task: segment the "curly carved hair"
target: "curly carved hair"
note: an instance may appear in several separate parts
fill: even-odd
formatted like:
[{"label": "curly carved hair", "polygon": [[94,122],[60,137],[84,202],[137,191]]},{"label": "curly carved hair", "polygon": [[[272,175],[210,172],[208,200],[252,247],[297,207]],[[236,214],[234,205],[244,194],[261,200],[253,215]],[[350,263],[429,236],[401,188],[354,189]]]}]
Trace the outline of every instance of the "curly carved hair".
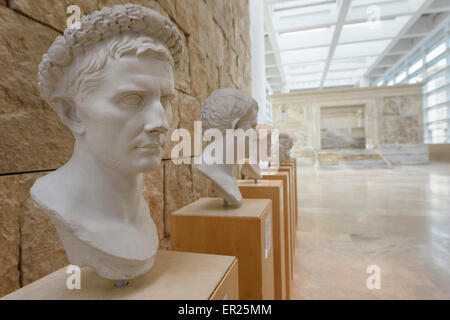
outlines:
[{"label": "curly carved hair", "polygon": [[236,119],[238,123],[242,119],[249,121],[256,120],[256,115],[258,111],[258,104],[254,99],[238,89],[228,88],[215,90],[205,101],[202,107],[201,117],[203,130],[214,128],[219,130],[225,134],[226,129],[232,129],[232,124]]},{"label": "curly carved hair", "polygon": [[[136,4],[128,4],[124,5],[116,5],[112,7],[106,7],[89,15],[82,17],[79,29],[67,28],[64,32],[64,36],[58,36],[43,57],[39,66],[38,77],[38,84],[42,96],[49,104],[55,91],[61,83],[61,79],[64,75],[64,71],[76,62],[79,57],[83,57],[85,52],[93,53],[88,51],[99,43],[120,36],[116,42],[111,45],[109,49],[115,49],[115,53],[108,53],[114,57],[119,56],[125,51],[132,49],[138,54],[140,50],[139,46],[145,44],[145,51],[153,51],[169,61],[173,65],[178,65],[183,48],[181,44],[181,35],[177,28],[171,21],[154,10]],[[102,69],[108,57],[99,58],[97,54],[96,62],[91,62],[86,65],[86,69],[82,71],[86,77],[90,73],[95,73]],[[132,37],[140,39],[133,41]],[[147,42],[141,39],[147,37]],[[72,79],[72,83],[76,80]]]}]

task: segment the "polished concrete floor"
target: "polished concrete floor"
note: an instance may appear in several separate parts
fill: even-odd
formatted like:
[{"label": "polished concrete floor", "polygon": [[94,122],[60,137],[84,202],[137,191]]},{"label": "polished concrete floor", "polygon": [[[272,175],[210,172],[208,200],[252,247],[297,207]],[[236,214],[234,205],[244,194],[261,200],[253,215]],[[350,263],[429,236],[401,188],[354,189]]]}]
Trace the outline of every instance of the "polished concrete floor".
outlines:
[{"label": "polished concrete floor", "polygon": [[[425,166],[403,166],[390,169],[332,170],[316,170],[312,167],[298,167],[299,220],[296,238],[296,253],[294,265],[294,278],[293,299],[450,299],[450,164],[435,163]],[[368,289],[366,283],[369,276],[366,269],[372,265],[378,266],[380,271],[380,289]]]}]

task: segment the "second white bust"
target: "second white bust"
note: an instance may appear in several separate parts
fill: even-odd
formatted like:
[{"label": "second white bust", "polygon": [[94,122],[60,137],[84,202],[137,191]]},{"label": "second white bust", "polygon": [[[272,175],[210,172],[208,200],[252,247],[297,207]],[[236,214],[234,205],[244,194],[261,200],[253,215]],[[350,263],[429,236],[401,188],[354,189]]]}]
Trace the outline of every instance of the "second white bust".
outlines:
[{"label": "second white bust", "polygon": [[[237,141],[235,136],[227,140],[226,130],[231,129],[254,130],[257,124],[257,119],[258,105],[255,100],[240,90],[231,88],[217,89],[207,98],[203,104],[201,113],[202,125],[203,130],[214,129],[218,129],[223,137],[223,143],[222,164],[202,164],[196,165],[196,169],[202,174],[212,181],[216,191],[220,197],[224,199],[225,203],[236,206],[240,204],[242,197],[236,179],[237,162],[243,159],[237,159]],[[232,164],[226,164],[227,151],[233,151],[234,159]],[[204,162],[209,156],[205,149],[202,155]],[[245,143],[245,155],[249,154],[249,145]]]},{"label": "second white bust", "polygon": [[151,218],[148,206],[142,195],[142,172],[156,170],[160,165],[172,114],[170,101],[175,93],[173,67],[178,62],[181,49],[179,32],[170,21],[155,11],[136,5],[127,4],[102,9],[82,18],[80,29],[66,29],[63,36],[58,37],[43,57],[38,74],[41,95],[58,114],[64,124],[69,127],[75,138],[75,145],[71,159],[59,169],[37,180],[30,191],[32,197],[50,217],[60,236],[71,264],[93,266],[102,277],[114,280],[127,280],[143,274],[153,266],[155,254],[158,248],[157,230]]}]

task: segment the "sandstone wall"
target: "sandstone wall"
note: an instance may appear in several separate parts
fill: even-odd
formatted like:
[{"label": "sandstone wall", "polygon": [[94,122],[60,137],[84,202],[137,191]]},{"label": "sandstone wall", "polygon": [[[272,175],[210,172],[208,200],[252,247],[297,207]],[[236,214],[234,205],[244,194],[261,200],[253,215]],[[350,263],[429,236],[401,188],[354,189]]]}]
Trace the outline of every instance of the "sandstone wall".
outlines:
[{"label": "sandstone wall", "polygon": [[[251,94],[251,73],[248,0],[41,0],[14,0],[15,6],[7,6],[8,1],[0,0],[0,130],[0,297],[21,287],[67,264],[68,260],[55,230],[47,217],[30,199],[28,190],[38,177],[59,167],[68,160],[73,149],[73,136],[60,122],[56,115],[40,97],[36,83],[38,66],[41,58],[57,35],[61,34],[65,27],[67,5],[78,4],[84,14],[115,4],[137,3],[154,9],[171,19],[183,33],[185,49],[181,66],[176,71],[176,83],[177,95],[172,104],[173,112],[172,129],[183,128],[193,131],[193,120],[199,120],[202,102],[214,89],[233,86]],[[169,145],[159,170],[145,175],[143,192],[158,230],[162,246],[167,247],[171,227],[167,224],[170,213],[202,196],[214,196],[211,183],[203,178],[189,165],[175,165],[170,159]]]}]

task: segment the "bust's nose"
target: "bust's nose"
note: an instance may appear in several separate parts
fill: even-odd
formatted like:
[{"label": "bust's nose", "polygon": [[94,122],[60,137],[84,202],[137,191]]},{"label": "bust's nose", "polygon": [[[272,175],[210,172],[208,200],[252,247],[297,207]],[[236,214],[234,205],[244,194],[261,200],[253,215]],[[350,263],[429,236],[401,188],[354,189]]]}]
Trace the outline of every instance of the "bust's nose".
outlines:
[{"label": "bust's nose", "polygon": [[169,128],[168,117],[165,110],[160,101],[155,101],[147,111],[146,116],[144,127],[144,131],[148,133],[154,133],[163,134],[168,132]]}]

